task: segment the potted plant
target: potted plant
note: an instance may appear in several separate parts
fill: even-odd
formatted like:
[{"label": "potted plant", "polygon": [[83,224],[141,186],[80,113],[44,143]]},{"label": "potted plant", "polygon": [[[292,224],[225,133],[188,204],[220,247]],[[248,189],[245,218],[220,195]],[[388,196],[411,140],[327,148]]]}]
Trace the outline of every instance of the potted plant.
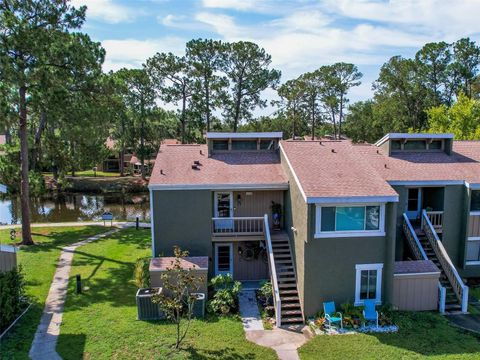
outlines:
[{"label": "potted plant", "polygon": [[272,213],[273,230],[280,230],[281,228],[282,208],[281,204],[272,201],[271,207]]}]

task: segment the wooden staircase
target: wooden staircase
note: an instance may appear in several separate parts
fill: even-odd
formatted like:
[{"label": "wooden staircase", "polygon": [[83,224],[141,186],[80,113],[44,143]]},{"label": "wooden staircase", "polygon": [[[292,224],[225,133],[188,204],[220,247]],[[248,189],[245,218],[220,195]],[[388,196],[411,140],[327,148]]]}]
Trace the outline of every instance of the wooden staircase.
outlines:
[{"label": "wooden staircase", "polygon": [[271,239],[276,271],[277,271],[277,278],[281,302],[281,324],[285,326],[295,325],[304,323],[304,319],[299,297],[297,286],[296,276],[293,261],[288,234],[284,232],[271,232]]},{"label": "wooden staircase", "polygon": [[435,253],[430,244],[423,230],[416,228],[415,231],[419,241],[428,259],[435,263],[441,272],[440,278],[439,280],[442,286],[446,289],[445,310],[450,312],[461,311],[461,303],[457,297],[450,282],[447,277],[443,268]]}]

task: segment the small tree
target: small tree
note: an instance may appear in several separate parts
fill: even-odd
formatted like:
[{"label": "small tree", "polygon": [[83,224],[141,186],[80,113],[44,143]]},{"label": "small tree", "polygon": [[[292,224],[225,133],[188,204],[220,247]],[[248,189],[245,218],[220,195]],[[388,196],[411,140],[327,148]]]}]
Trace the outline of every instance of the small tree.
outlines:
[{"label": "small tree", "polygon": [[[182,258],[189,256],[187,251],[182,251],[178,246],[174,246],[174,252],[175,258],[172,262],[172,264],[161,277],[163,284],[163,290],[161,294],[155,296],[153,301],[159,304],[161,309],[163,310],[168,319],[174,322],[176,326],[176,341],[175,348],[178,349],[181,343],[187,335],[192,317],[194,304],[196,300],[195,292],[199,290],[198,281],[198,276],[193,271],[196,266],[186,269],[182,268]],[[183,325],[184,321],[187,324]]]}]

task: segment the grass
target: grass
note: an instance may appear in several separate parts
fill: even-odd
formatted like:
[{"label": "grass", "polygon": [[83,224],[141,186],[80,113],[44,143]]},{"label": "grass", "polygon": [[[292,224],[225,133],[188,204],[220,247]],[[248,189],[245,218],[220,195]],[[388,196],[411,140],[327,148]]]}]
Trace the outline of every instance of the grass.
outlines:
[{"label": "grass", "polygon": [[404,312],[395,314],[394,322],[399,326],[400,330],[395,334],[366,334],[327,336],[317,336],[298,350],[301,360],[318,359],[320,355],[324,359],[415,359],[419,358],[434,359],[480,359],[480,342],[477,336],[457,329],[449,325],[447,319],[436,313],[408,313]]},{"label": "grass", "polygon": [[[97,171],[96,173],[96,177],[120,177],[120,173],[116,172],[109,172]],[[89,177],[94,177],[94,171],[90,169],[90,170],[81,171],[75,172],[75,176],[82,177],[80,176]],[[53,173],[49,172],[44,172],[43,175],[53,177]],[[68,173],[67,175],[68,177],[72,174]]]},{"label": "grass", "polygon": [[84,292],[80,295],[75,294],[73,280],[70,284],[57,351],[63,359],[175,359],[276,359],[276,355],[272,350],[261,347],[246,341],[242,325],[238,318],[230,317],[223,318],[211,317],[204,320],[194,320],[180,351],[174,351],[172,346],[175,341],[175,326],[167,321],[148,322],[136,320],[135,293],[136,289],[132,281],[134,265],[137,258],[151,255],[151,239],[149,230],[129,229],[118,233],[105,240],[83,246],[75,255],[71,275],[80,274],[84,280]]},{"label": "grass", "polygon": [[[32,228],[33,238],[35,245],[27,247],[22,247],[18,254],[18,262],[22,267],[26,282],[26,292],[31,297],[32,307],[2,341],[0,347],[0,359],[28,359],[28,353],[43,310],[44,305],[55,270],[56,265],[62,247],[105,231],[103,227],[95,226],[87,227],[58,227]],[[9,230],[0,230],[0,238],[4,243],[7,238],[10,243]],[[18,242],[21,234],[19,232],[16,242]]]}]

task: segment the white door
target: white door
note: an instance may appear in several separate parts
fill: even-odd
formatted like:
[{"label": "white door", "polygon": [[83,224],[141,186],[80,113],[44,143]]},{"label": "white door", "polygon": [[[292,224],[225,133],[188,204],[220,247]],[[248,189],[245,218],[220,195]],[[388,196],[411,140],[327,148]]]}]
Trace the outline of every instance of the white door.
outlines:
[{"label": "white door", "polygon": [[[234,224],[233,219],[233,192],[215,192],[215,202],[214,204],[215,218],[217,218],[214,223],[215,225],[215,230],[220,232],[224,231],[226,232],[233,231]],[[225,220],[221,219],[225,217]]]},{"label": "white door", "polygon": [[223,244],[215,243],[215,275],[224,275],[229,274],[233,276],[233,244]]},{"label": "white door", "polygon": [[410,219],[416,219],[420,218],[421,213],[422,193],[422,189],[420,188],[408,188],[406,211],[407,217]]}]

